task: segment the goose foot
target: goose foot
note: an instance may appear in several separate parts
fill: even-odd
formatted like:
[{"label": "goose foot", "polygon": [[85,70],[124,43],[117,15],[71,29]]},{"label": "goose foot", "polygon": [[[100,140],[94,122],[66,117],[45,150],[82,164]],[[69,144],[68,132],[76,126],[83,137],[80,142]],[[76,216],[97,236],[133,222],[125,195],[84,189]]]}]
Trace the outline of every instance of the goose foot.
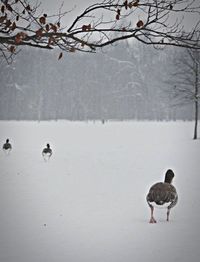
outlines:
[{"label": "goose foot", "polygon": [[152,217],[151,216],[149,223],[154,224],[152,223],[157,223],[157,221]]}]

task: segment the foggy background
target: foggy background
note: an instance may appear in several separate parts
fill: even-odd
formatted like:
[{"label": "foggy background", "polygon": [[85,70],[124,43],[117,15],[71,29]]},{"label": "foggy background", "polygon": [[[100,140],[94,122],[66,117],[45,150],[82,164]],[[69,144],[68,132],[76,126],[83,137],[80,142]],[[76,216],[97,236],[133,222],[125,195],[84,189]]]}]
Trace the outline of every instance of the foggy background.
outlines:
[{"label": "foggy background", "polygon": [[180,55],[179,49],[171,47],[160,50],[138,43],[130,44],[123,42],[116,46],[105,49],[101,52],[95,54],[65,53],[62,59],[58,60],[59,51],[47,51],[32,49],[24,49],[18,55],[17,59],[10,65],[1,62],[0,78],[1,76],[0,97],[0,119],[19,120],[48,120],[52,119],[87,120],[92,120],[96,119],[105,120],[111,119],[122,120],[173,120],[177,119],[190,120],[193,118],[193,103],[189,103],[178,106],[173,98],[173,89],[176,82],[171,81],[172,74],[176,69],[173,68],[174,58]]}]

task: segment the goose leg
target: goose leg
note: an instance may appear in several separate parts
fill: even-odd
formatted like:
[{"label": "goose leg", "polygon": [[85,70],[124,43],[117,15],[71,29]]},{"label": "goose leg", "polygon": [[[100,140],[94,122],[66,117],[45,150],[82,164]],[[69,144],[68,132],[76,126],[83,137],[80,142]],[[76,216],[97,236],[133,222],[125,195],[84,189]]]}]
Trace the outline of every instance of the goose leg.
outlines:
[{"label": "goose leg", "polygon": [[42,154],[43,158],[46,163],[47,160],[46,155],[44,154]]},{"label": "goose leg", "polygon": [[167,212],[167,221],[169,221],[170,209],[168,207]]},{"label": "goose leg", "polygon": [[149,223],[156,223],[157,222],[153,216],[154,207],[151,205],[150,204],[151,214],[151,215]]}]

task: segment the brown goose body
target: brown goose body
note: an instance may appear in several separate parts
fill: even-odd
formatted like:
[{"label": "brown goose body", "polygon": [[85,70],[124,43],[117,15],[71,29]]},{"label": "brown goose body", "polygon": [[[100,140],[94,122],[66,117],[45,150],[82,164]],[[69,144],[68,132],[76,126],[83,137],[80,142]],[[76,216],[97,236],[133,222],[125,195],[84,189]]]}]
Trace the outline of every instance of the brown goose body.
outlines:
[{"label": "brown goose body", "polygon": [[150,203],[155,203],[156,205],[160,205],[169,204],[169,206],[173,204],[175,205],[177,194],[175,187],[168,183],[160,182],[155,184],[151,187],[147,196],[147,201]]},{"label": "brown goose body", "polygon": [[49,159],[51,157],[52,153],[52,149],[51,149],[49,144],[47,144],[46,149],[45,147],[42,151],[42,154],[45,160]]},{"label": "brown goose body", "polygon": [[171,183],[174,176],[174,174],[172,170],[168,170],[166,173],[164,182],[159,182],[153,185],[150,189],[147,195],[146,199],[149,206],[151,210],[151,214],[150,223],[156,223],[156,221],[154,217],[153,216],[154,207],[159,206],[163,206],[167,208],[167,221],[169,221],[169,216],[171,208],[173,208],[177,203],[178,199],[178,195],[176,189]]},{"label": "brown goose body", "polygon": [[12,149],[12,145],[10,144],[9,139],[6,139],[6,143],[3,144],[3,150],[6,151],[10,151]]},{"label": "brown goose body", "polygon": [[52,149],[50,148],[44,148],[43,150],[43,154],[49,154],[47,153],[52,154]]}]

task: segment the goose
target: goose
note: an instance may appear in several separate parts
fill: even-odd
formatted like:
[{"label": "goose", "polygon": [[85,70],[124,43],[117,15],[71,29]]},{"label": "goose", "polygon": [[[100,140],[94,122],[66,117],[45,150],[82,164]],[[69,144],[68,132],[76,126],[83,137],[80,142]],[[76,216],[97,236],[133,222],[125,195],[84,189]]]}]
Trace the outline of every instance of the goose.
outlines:
[{"label": "goose", "polygon": [[45,160],[49,159],[51,157],[52,153],[52,148],[51,150],[50,145],[48,142],[46,146],[42,151],[42,155]]},{"label": "goose", "polygon": [[6,143],[3,144],[3,148],[4,152],[10,153],[9,152],[11,151],[12,147],[12,146],[9,141],[9,139],[6,139]]},{"label": "goose", "polygon": [[174,177],[174,172],[170,169],[168,169],[165,175],[165,177],[164,182],[159,182],[153,185],[150,189],[147,195],[146,199],[149,206],[151,210],[151,215],[149,223],[155,223],[157,222],[154,217],[153,215],[154,209],[154,207],[163,206],[167,208],[167,221],[169,221],[169,217],[171,209],[172,208],[177,204],[178,199],[178,195],[176,189],[172,184],[172,181]]}]

